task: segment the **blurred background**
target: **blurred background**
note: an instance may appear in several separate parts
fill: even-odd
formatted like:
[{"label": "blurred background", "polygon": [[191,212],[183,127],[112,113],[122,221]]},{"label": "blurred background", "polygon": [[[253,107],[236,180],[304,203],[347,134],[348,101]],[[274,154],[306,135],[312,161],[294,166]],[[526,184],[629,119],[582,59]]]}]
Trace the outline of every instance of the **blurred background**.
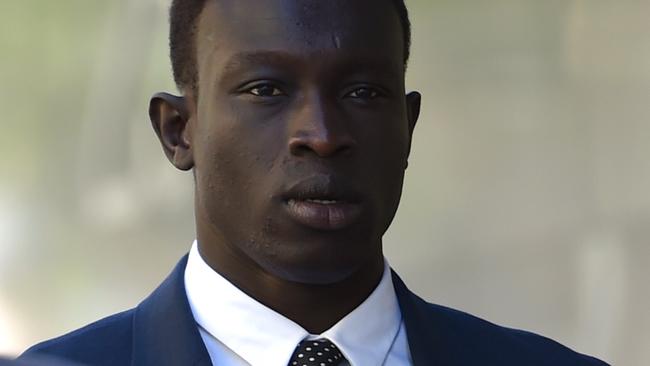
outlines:
[{"label": "blurred background", "polygon": [[[592,354],[617,365],[650,365],[650,98],[650,2],[646,0],[492,0],[488,1],[408,0],[414,29],[413,54],[406,87],[422,91],[425,102],[416,135],[401,208],[386,238],[386,256],[414,291],[433,302],[455,307],[505,325],[539,332],[582,352]],[[134,306],[163,279],[194,239],[191,175],[174,170],[164,157],[147,118],[148,97],[156,90],[174,91],[167,50],[167,0],[28,0],[0,2],[0,106],[2,125],[0,141],[0,354],[16,355],[35,342],[64,333],[106,315]]]}]

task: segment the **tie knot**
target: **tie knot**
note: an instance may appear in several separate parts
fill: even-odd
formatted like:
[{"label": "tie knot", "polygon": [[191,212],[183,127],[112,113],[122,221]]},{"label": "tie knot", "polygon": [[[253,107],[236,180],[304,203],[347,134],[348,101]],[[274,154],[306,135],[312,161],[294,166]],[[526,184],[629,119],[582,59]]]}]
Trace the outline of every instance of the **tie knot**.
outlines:
[{"label": "tie knot", "polygon": [[344,360],[344,356],[336,346],[330,341],[326,339],[318,339],[314,340],[304,340],[299,343],[289,362],[289,366],[335,366],[340,364]]}]

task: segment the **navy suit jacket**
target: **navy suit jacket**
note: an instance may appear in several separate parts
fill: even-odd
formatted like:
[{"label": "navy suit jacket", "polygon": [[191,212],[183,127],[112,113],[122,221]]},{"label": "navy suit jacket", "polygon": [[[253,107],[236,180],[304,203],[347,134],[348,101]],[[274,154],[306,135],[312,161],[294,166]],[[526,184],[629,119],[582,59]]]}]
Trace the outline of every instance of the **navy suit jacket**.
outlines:
[{"label": "navy suit jacket", "polygon": [[[211,361],[200,335],[187,300],[184,285],[184,271],[187,261],[187,255],[177,265],[171,274],[154,292],[135,308],[103,319],[65,335],[36,345],[27,350],[19,359],[26,359],[31,356],[53,356],[88,365],[130,366],[210,366]],[[593,365],[607,365],[597,359],[577,353],[550,339],[531,333],[499,326],[465,313],[445,307],[428,303],[410,291],[393,271],[393,281],[405,324],[408,342],[413,364],[417,366],[506,365],[528,366]]]}]

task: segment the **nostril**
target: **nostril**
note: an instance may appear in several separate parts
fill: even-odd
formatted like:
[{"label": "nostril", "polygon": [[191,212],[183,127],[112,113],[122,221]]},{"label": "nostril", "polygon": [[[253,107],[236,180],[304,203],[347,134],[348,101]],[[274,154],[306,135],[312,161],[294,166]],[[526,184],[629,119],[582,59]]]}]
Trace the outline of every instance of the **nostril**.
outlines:
[{"label": "nostril", "polygon": [[339,143],[338,147],[335,152],[335,154],[340,155],[345,155],[350,154],[353,150],[356,144],[354,140],[350,138],[346,138]]},{"label": "nostril", "polygon": [[303,154],[309,151],[310,150],[307,144],[306,143],[304,138],[296,137],[294,137],[290,139],[289,144],[289,148],[292,155],[294,155],[298,156]]},{"label": "nostril", "polygon": [[313,153],[320,157],[327,157],[342,154],[346,154],[350,152],[355,144],[353,140],[348,136],[327,136],[323,137],[305,135],[293,137],[289,140],[289,147],[291,154],[298,156],[309,153]]}]

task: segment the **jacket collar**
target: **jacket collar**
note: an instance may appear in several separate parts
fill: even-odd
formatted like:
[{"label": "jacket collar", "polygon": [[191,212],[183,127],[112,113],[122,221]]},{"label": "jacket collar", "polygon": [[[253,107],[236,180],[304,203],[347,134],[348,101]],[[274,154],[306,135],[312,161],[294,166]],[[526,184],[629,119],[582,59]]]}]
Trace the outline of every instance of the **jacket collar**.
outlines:
[{"label": "jacket collar", "polygon": [[183,274],[187,261],[187,255],[181,259],[172,272],[158,288],[136,308],[133,320],[133,341],[132,366],[165,366],[169,365],[210,366],[211,362],[193,317],[186,297]]},{"label": "jacket collar", "polygon": [[442,365],[448,364],[441,357],[449,350],[445,350],[445,346],[446,339],[441,331],[436,327],[431,327],[431,305],[410,291],[396,273],[391,271],[396,292],[406,330],[408,343],[412,361],[415,366],[425,365],[429,366]]},{"label": "jacket collar", "polygon": [[[136,308],[133,320],[133,349],[132,366],[165,366],[170,365],[211,366],[210,358],[199,332],[186,296],[183,274],[187,263],[187,254],[178,263],[171,273],[157,289]],[[393,283],[405,324],[411,357],[415,366],[424,365],[436,365],[441,364],[434,359],[434,355],[440,353],[431,349],[431,346],[444,344],[444,337],[432,327],[426,325],[431,321],[426,319],[428,304],[409,290],[396,273],[392,271]]]}]

